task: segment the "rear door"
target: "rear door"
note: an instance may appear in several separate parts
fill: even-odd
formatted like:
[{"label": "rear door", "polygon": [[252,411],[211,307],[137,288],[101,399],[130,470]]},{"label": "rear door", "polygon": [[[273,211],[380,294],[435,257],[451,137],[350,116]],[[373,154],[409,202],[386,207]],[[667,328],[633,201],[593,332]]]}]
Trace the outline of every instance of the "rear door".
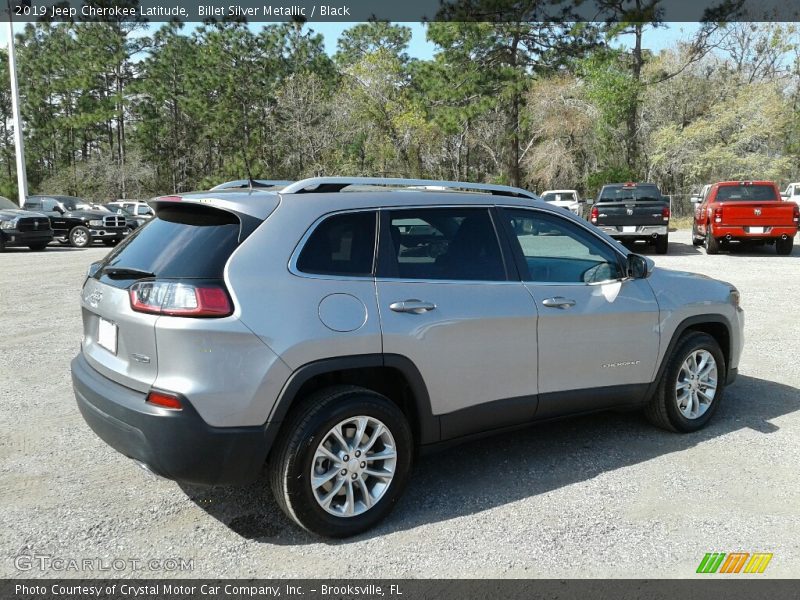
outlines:
[{"label": "rear door", "polygon": [[542,418],[625,403],[637,399],[652,379],[659,347],[659,307],[647,280],[626,278],[621,254],[585,228],[563,217],[533,209],[503,209],[503,222],[509,237],[526,287],[534,299],[538,310],[539,409],[537,416]]},{"label": "rear door", "polygon": [[380,253],[377,287],[384,353],[401,355],[411,359],[420,372],[427,386],[433,414],[441,416],[442,437],[446,439],[466,434],[531,420],[536,410],[537,379],[536,308],[523,284],[509,274],[490,210],[484,207],[451,207],[382,210]]}]

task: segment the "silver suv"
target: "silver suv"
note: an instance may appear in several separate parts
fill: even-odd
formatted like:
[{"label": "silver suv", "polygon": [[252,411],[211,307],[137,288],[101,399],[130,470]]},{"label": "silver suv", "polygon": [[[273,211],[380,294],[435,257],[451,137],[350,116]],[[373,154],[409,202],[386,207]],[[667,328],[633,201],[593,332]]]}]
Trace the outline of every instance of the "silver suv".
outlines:
[{"label": "silver suv", "polygon": [[614,408],[640,407],[657,426],[686,433],[704,427],[719,406],[725,386],[735,378],[743,341],[739,293],[730,285],[703,276],[654,268],[651,260],[630,252],[582,219],[516,188],[453,182],[381,179],[317,178],[295,183],[278,192],[257,189],[193,193],[154,200],[155,218],[91,268],[82,290],[83,336],[81,352],[72,362],[74,389],[84,419],[105,442],[160,475],[186,482],[216,484],[244,482],[256,478],[266,464],[278,505],[299,525],[318,534],[341,537],[361,532],[384,518],[402,494],[416,453],[458,440],[563,416]]}]

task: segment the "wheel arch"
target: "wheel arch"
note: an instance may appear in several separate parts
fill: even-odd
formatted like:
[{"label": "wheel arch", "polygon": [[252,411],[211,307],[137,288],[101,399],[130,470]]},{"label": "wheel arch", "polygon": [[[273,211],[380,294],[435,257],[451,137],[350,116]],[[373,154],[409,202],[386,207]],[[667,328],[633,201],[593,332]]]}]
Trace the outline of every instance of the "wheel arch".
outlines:
[{"label": "wheel arch", "polygon": [[731,333],[732,329],[730,321],[727,317],[721,314],[712,314],[696,315],[687,318],[680,322],[671,336],[670,341],[662,357],[653,382],[651,382],[647,397],[651,397],[662,377],[668,362],[678,343],[685,333],[692,331],[702,332],[712,336],[720,346],[725,360],[725,369],[726,375],[730,367],[731,355]]},{"label": "wheel arch", "polygon": [[314,391],[333,385],[346,384],[361,386],[386,396],[399,406],[408,419],[417,446],[434,443],[440,440],[439,418],[432,414],[430,400],[425,382],[415,364],[408,357],[392,354],[364,354],[325,359],[308,363],[295,370],[284,385],[268,419],[269,423],[282,423],[293,407]]}]

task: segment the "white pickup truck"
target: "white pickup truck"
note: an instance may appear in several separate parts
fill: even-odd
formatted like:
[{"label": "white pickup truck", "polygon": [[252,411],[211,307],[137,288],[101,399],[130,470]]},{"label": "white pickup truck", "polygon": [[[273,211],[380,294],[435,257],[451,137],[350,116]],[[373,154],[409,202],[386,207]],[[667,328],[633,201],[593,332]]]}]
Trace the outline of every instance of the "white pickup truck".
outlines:
[{"label": "white pickup truck", "polygon": [[542,193],[541,198],[552,205],[561,207],[579,216],[583,217],[583,208],[586,200],[582,200],[577,190],[547,190]]},{"label": "white pickup truck", "polygon": [[784,199],[796,202],[800,205],[800,183],[790,183],[785,190],[781,195]]}]

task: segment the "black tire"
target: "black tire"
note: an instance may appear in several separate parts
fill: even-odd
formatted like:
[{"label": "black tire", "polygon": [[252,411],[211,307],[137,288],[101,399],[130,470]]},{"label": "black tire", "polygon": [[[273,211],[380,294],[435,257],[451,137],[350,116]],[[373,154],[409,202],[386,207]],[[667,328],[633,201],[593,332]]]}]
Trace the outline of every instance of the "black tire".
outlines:
[{"label": "black tire", "polygon": [[792,251],[794,238],[790,237],[786,239],[780,239],[780,238],[775,241],[776,253],[783,256],[790,255]]},{"label": "black tire", "polygon": [[[272,490],[278,504],[286,515],[306,530],[322,536],[340,538],[355,535],[372,527],[389,514],[405,488],[412,464],[413,440],[409,425],[402,411],[387,398],[370,390],[354,386],[335,386],[318,391],[307,398],[287,418],[271,453],[268,470]],[[340,517],[329,513],[316,501],[310,482],[310,475],[317,447],[333,427],[347,418],[362,415],[377,419],[391,432],[397,456],[394,476],[385,492],[371,508],[356,516]]]},{"label": "black tire", "polygon": [[4,237],[2,233],[0,233],[0,253],[4,252],[5,250],[5,241]]},{"label": "black tire", "polygon": [[656,238],[655,243],[655,250],[657,254],[667,254],[668,250],[668,234],[664,234],[666,235],[661,235]]},{"label": "black tire", "polygon": [[30,250],[35,251],[42,251],[46,249],[49,243],[50,242],[40,242],[42,243],[30,244],[28,246]]},{"label": "black tire", "polygon": [[70,245],[77,248],[87,248],[92,242],[90,231],[86,227],[80,226],[76,226],[69,231],[68,238]]},{"label": "black tire", "polygon": [[[704,427],[713,416],[723,398],[727,372],[727,368],[721,348],[715,339],[708,334],[696,331],[689,331],[681,337],[671,355],[668,358],[656,391],[645,407],[645,414],[649,421],[659,427],[672,431],[686,433],[696,431]],[[718,376],[716,393],[713,400],[704,413],[695,419],[690,419],[681,414],[676,398],[676,387],[679,373],[684,361],[693,352],[700,349],[708,351],[716,360]]]},{"label": "black tire", "polygon": [[710,255],[714,255],[719,253],[720,247],[720,241],[712,235],[710,224],[706,228],[705,245],[706,253]]},{"label": "black tire", "polygon": [[695,223],[693,223],[692,228],[692,242],[693,246],[698,247],[704,245],[704,238],[698,234]]}]

